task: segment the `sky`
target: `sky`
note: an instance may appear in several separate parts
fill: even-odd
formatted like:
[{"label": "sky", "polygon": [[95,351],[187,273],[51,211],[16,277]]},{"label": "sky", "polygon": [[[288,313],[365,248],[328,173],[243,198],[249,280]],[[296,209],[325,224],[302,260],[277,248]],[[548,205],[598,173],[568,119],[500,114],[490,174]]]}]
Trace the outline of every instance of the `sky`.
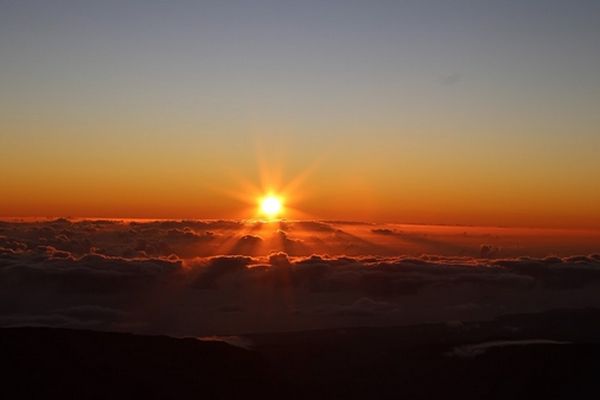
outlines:
[{"label": "sky", "polygon": [[600,2],[594,1],[251,1],[100,1],[2,1],[0,8],[0,215],[9,217],[48,216],[139,218],[251,218],[257,194],[270,190],[285,192],[290,218],[514,226],[600,228],[600,129]]}]

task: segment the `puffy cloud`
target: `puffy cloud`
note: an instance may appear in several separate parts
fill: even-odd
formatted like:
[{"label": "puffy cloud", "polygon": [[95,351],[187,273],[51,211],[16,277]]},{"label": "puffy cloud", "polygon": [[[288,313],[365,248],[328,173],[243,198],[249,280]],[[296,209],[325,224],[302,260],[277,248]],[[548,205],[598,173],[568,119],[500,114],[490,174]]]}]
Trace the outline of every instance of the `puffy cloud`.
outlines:
[{"label": "puffy cloud", "polygon": [[499,254],[501,250],[499,247],[487,244],[482,244],[480,248],[480,257],[483,258],[490,258],[495,256]]},{"label": "puffy cloud", "polygon": [[307,247],[302,240],[290,238],[286,231],[278,230],[277,233],[279,242],[277,248],[282,250],[286,253],[290,255],[306,255],[309,251]]},{"label": "puffy cloud", "polygon": [[270,264],[274,267],[288,267],[291,265],[287,254],[283,252],[277,252],[279,253],[274,253],[268,256],[269,264]]},{"label": "puffy cloud", "polygon": [[229,274],[233,274],[245,271],[247,269],[248,265],[252,263],[253,259],[249,257],[241,256],[221,256],[219,257],[215,257],[208,260],[207,265],[203,268],[196,279],[194,285],[195,287],[204,289],[215,288],[215,282],[222,277]]},{"label": "puffy cloud", "polygon": [[235,245],[231,251],[231,254],[254,255],[259,254],[262,252],[263,240],[260,236],[254,235],[245,235],[238,239]]}]

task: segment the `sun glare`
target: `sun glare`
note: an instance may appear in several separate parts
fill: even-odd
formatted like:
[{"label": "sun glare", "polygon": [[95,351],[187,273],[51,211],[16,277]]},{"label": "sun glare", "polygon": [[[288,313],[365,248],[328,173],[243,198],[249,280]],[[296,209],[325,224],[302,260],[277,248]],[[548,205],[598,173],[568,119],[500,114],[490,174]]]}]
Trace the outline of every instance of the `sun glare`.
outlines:
[{"label": "sun glare", "polygon": [[282,209],[282,204],[281,199],[273,195],[268,195],[260,200],[260,209],[262,214],[269,218],[275,218],[281,213]]}]

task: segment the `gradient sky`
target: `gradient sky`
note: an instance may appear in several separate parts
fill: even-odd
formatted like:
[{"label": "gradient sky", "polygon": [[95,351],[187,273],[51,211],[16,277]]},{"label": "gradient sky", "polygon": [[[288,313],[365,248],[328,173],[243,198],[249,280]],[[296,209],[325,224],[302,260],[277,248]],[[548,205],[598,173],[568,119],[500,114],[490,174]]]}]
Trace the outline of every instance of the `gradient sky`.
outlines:
[{"label": "gradient sky", "polygon": [[[250,217],[239,197],[253,199],[247,184],[278,189],[300,176],[306,177],[288,196],[299,216],[314,218],[459,224],[600,227],[600,1],[241,1],[5,1],[0,1],[0,216],[61,216],[211,218]],[[272,177],[261,183],[261,170]]]}]

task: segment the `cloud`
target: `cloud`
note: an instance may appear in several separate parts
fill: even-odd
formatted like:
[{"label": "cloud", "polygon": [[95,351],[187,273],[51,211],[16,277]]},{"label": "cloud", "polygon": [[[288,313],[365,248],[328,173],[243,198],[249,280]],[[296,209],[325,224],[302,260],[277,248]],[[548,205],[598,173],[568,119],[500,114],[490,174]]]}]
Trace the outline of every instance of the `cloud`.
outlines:
[{"label": "cloud", "polygon": [[282,249],[286,253],[292,255],[302,255],[307,254],[308,250],[306,246],[302,240],[290,238],[286,231],[278,230],[277,232],[279,244],[275,247]]},{"label": "cloud", "polygon": [[221,256],[209,259],[205,267],[204,267],[195,281],[194,286],[198,288],[207,289],[214,289],[216,281],[220,278],[226,275],[239,273],[244,271],[247,269],[248,265],[252,263],[253,259],[249,257],[241,256]]},{"label": "cloud", "polygon": [[94,329],[101,329],[110,326],[116,322],[127,318],[127,314],[121,311],[105,307],[90,305],[80,305],[61,309],[54,310],[41,314],[16,314],[0,315],[0,326],[6,327],[17,326],[46,326],[76,328]]},{"label": "cloud", "polygon": [[511,340],[487,342],[473,345],[458,346],[448,353],[446,354],[449,356],[465,358],[469,358],[478,356],[484,354],[491,349],[504,347],[517,346],[548,345],[561,345],[572,344],[571,342],[542,339],[530,339],[526,340]]},{"label": "cloud", "polygon": [[375,228],[377,229],[372,229],[371,232],[381,235],[395,235],[396,233],[396,232],[390,229],[384,228]]},{"label": "cloud", "polygon": [[277,252],[279,253],[274,253],[268,256],[269,264],[275,267],[290,267],[291,265],[290,261],[287,254],[283,252]]},{"label": "cloud", "polygon": [[171,274],[180,269],[181,261],[174,259],[142,258],[130,258],[114,257],[93,253],[89,253],[79,257],[67,252],[50,247],[41,246],[28,252],[4,257],[0,263],[0,276],[6,282],[10,282],[14,285],[22,285],[36,290],[47,289],[61,290],[67,293],[83,293],[87,292],[102,293],[110,293],[134,286],[145,284],[160,276]]},{"label": "cloud", "polygon": [[111,308],[92,305],[77,305],[79,306],[67,307],[69,308],[55,310],[55,314],[63,315],[69,317],[76,318],[80,320],[88,321],[93,320],[93,321],[102,320],[100,321],[119,319],[126,315],[122,312]]},{"label": "cloud", "polygon": [[367,317],[395,312],[398,310],[398,306],[382,301],[377,301],[367,297],[363,297],[348,305],[334,305],[329,307],[325,307],[321,312],[334,316]]},{"label": "cloud", "polygon": [[536,232],[531,230],[469,227],[445,227],[410,225],[350,223],[339,221],[276,221],[272,222],[208,221],[167,221],[75,220],[60,219],[25,222],[5,222],[0,225],[0,253],[21,252],[48,245],[59,251],[65,251],[77,256],[93,253],[114,257],[134,258],[138,257],[165,258],[173,255],[182,259],[224,255],[266,256],[271,253],[281,251],[293,256],[309,256],[313,254],[326,254],[356,256],[374,255],[387,256],[434,254],[446,256],[461,256],[491,258],[527,256],[543,257],[552,254],[564,256],[597,252],[600,233],[584,232],[576,234],[553,231]]},{"label": "cloud", "polygon": [[219,336],[213,335],[215,336],[210,336],[198,337],[197,339],[201,341],[216,342],[223,342],[231,345],[237,347],[247,350],[251,350],[254,348],[254,344],[250,338],[239,336]]},{"label": "cloud", "polygon": [[496,246],[487,244],[482,244],[480,248],[480,257],[483,258],[489,258],[493,257],[497,255],[501,252],[500,248]]},{"label": "cloud", "polygon": [[293,222],[282,222],[281,229],[284,230],[296,230],[316,232],[335,232],[337,229],[330,224],[318,221],[297,221]]},{"label": "cloud", "polygon": [[310,232],[294,222],[287,222],[283,231],[281,224],[245,224],[222,221],[164,221],[143,223],[55,220],[22,224],[0,223],[0,325],[88,326],[94,328],[193,336],[279,330],[313,329],[359,325],[397,325],[422,322],[485,319],[505,313],[538,311],[552,308],[600,306],[600,255],[594,253],[587,255],[498,257],[494,235],[472,233],[451,235],[452,240],[469,240],[473,245],[472,256],[451,256],[442,254],[402,255],[377,250],[413,245],[419,238],[431,242],[445,242],[449,230],[410,231],[408,227],[391,227],[368,225],[325,225],[309,224]]},{"label": "cloud", "polygon": [[439,83],[445,86],[449,86],[454,85],[460,83],[463,79],[463,75],[459,73],[452,73],[443,76],[439,78]]},{"label": "cloud", "polygon": [[263,239],[259,236],[253,235],[245,235],[237,240],[237,242],[231,251],[231,254],[252,255],[259,254],[262,250],[263,243]]}]

